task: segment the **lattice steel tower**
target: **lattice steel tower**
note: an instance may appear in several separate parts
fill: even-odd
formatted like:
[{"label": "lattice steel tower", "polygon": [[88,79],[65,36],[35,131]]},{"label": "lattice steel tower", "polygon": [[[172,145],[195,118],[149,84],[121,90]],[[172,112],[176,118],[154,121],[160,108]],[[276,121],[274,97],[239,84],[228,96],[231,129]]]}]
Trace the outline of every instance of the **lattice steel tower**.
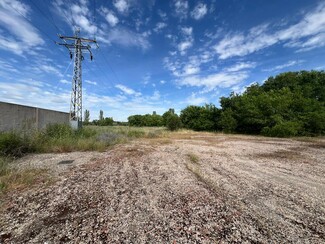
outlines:
[{"label": "lattice steel tower", "polygon": [[[59,38],[65,42],[56,44],[64,46],[69,50],[71,60],[74,52],[74,67],[72,83],[72,87],[70,107],[70,123],[73,128],[78,129],[82,127],[82,62],[84,58],[83,55],[83,50],[90,52],[90,59],[93,60],[93,56],[91,51],[91,47],[89,44],[85,45],[83,43],[95,43],[98,49],[98,45],[95,39],[88,39],[79,37],[80,29],[77,29],[74,36],[65,36],[59,35]],[[66,42],[70,40],[70,43]]]}]

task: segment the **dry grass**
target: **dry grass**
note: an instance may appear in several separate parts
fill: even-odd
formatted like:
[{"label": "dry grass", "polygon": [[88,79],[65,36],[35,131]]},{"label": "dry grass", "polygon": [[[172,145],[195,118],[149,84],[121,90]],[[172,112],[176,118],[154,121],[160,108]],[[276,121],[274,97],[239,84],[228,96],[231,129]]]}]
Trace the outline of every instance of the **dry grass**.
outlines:
[{"label": "dry grass", "polygon": [[41,169],[26,169],[19,171],[18,170],[9,168],[6,172],[0,176],[0,195],[3,194],[7,193],[14,190],[22,190],[26,188],[29,188],[33,186],[42,184],[43,185],[47,185],[53,182],[53,178],[52,178],[47,170]]},{"label": "dry grass", "polygon": [[269,153],[263,153],[256,155],[259,157],[267,158],[272,159],[282,159],[297,160],[302,158],[303,156],[300,152],[296,151],[286,150],[279,150]]},{"label": "dry grass", "polygon": [[199,157],[196,155],[192,153],[190,153],[186,156],[188,156],[191,162],[195,164],[199,164]]},{"label": "dry grass", "polygon": [[194,165],[193,163],[186,163],[185,165],[187,169],[188,170],[195,175],[196,178],[205,185],[208,189],[213,191],[218,192],[220,191],[215,183],[206,175],[204,173],[200,168],[198,165]]}]

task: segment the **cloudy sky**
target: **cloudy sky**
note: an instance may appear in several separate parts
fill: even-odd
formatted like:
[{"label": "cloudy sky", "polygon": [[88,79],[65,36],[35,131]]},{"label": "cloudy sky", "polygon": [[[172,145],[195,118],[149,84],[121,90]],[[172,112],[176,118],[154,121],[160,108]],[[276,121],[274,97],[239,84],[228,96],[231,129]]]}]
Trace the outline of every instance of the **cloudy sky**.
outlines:
[{"label": "cloudy sky", "polygon": [[68,50],[54,43],[59,40],[57,34],[73,35],[75,28],[80,26],[82,38],[96,38],[99,44],[99,49],[93,48],[94,60],[90,61],[89,54],[84,53],[83,70],[83,109],[90,109],[91,119],[97,119],[101,108],[105,117],[112,117],[116,120],[125,121],[129,115],[151,113],[155,111],[160,114],[173,107],[178,112],[189,104],[200,105],[211,103],[218,105],[220,96],[228,96],[230,92],[242,92],[245,87],[255,82],[261,83],[268,77],[285,71],[325,69],[325,2],[318,0],[212,0],[208,1],[166,0],[113,0],[109,1],[97,0],[0,0],[0,101],[22,104],[69,112],[73,62],[70,58]]}]

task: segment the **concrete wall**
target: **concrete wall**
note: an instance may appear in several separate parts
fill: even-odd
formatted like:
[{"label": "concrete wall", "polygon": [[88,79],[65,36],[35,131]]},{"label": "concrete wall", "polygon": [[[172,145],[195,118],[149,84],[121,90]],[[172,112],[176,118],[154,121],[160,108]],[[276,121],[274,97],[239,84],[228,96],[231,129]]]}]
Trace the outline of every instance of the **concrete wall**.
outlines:
[{"label": "concrete wall", "polygon": [[2,102],[0,102],[0,131],[20,130],[41,129],[45,128],[49,124],[60,123],[64,123],[69,124],[69,113],[67,113],[39,108],[20,105]]}]

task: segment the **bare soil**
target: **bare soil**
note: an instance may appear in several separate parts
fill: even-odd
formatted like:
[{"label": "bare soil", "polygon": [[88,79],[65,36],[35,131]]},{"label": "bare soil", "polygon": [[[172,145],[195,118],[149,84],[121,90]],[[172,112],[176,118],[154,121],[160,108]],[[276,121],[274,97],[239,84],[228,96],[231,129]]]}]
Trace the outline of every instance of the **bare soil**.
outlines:
[{"label": "bare soil", "polygon": [[144,139],[117,146],[105,152],[78,152],[62,154],[52,154],[30,155],[18,161],[16,166],[21,169],[26,168],[47,168],[57,179],[51,186],[41,184],[28,190],[13,192],[3,197],[0,215],[0,243],[168,243],[227,243],[231,242],[250,243],[325,243],[325,139],[302,140],[281,139],[247,136],[234,136],[206,133],[175,133],[169,138]]}]

